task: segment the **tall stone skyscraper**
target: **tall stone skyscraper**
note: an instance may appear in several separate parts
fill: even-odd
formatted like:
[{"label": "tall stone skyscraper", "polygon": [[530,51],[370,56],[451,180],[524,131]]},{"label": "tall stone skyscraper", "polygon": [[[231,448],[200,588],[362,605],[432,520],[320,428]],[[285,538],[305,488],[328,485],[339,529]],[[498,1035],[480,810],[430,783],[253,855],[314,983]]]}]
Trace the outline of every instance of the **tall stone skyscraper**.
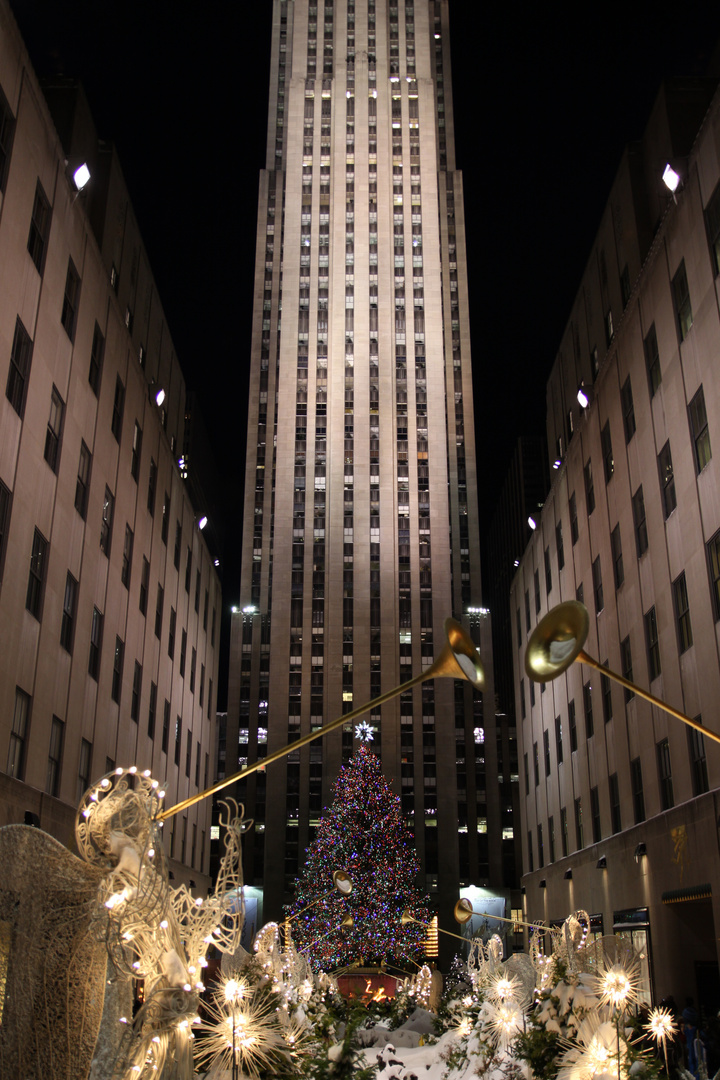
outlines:
[{"label": "tall stone skyscraper", "polygon": [[[444,645],[443,620],[450,614],[471,627],[489,673],[484,696],[449,678],[427,682],[368,715],[375,750],[401,799],[440,918],[448,926],[459,884],[503,886],[501,834],[509,839],[512,822],[501,821],[499,772],[488,617],[481,611],[476,472],[462,178],[455,166],[447,0],[274,0],[267,161],[260,179],[240,603],[233,627],[225,760],[226,774],[409,679],[431,664]],[[254,840],[247,839],[246,881],[265,888],[265,918],[278,916],[343,761],[348,760],[357,737],[350,724],[251,777],[238,793],[256,823]]]}]

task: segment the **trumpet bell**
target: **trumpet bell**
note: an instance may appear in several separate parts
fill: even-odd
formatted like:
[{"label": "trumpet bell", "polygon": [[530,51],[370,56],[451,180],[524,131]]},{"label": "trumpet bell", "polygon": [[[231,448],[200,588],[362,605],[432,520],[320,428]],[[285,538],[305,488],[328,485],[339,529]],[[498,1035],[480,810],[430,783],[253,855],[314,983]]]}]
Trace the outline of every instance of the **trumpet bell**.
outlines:
[{"label": "trumpet bell", "polygon": [[469,921],[474,913],[471,904],[467,898],[461,898],[455,904],[453,912],[456,922],[462,925]]},{"label": "trumpet bell", "polygon": [[586,607],[578,601],[567,601],[551,609],[538,624],[530,637],[525,654],[525,671],[529,678],[536,682],[547,682],[555,678],[567,669],[581,653],[589,632],[589,615]]},{"label": "trumpet bell", "polygon": [[352,892],[353,884],[349,875],[344,870],[336,870],[333,875],[333,882],[334,886],[341,895],[347,896]]},{"label": "trumpet bell", "polygon": [[353,928],[354,924],[354,919],[352,914],[347,913],[341,922],[340,927],[343,929],[349,929]]},{"label": "trumpet bell", "polygon": [[484,667],[473,642],[469,635],[457,621],[451,618],[446,618],[444,625],[447,641],[445,647],[429,669],[424,674],[424,680],[437,677],[463,678],[480,691],[484,690],[485,680]]}]

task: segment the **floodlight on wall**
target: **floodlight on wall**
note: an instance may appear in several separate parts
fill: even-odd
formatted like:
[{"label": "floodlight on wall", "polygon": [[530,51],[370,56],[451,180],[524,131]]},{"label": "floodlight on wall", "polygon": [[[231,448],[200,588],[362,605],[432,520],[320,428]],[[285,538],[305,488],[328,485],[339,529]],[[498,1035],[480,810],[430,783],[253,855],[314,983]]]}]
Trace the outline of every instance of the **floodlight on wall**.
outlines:
[{"label": "floodlight on wall", "polygon": [[208,519],[206,515],[203,515],[198,522],[198,527],[200,531],[204,530],[208,522]]},{"label": "floodlight on wall", "polygon": [[667,163],[662,175],[663,182],[671,193],[675,193],[680,183],[680,176],[672,167],[669,163]]},{"label": "floodlight on wall", "polygon": [[577,394],[577,399],[582,409],[586,409],[588,407],[590,399],[588,393],[585,388],[583,383],[581,383],[578,389]]},{"label": "floodlight on wall", "polygon": [[73,175],[73,180],[77,190],[79,192],[83,190],[89,181],[91,177],[90,171],[86,163],[82,163],[75,171]]},{"label": "floodlight on wall", "polygon": [[251,604],[244,606],[242,610],[244,614],[253,614],[257,612],[256,606]]},{"label": "floodlight on wall", "polygon": [[519,560],[517,559],[516,558],[513,562],[513,566],[516,568],[519,567]]},{"label": "floodlight on wall", "polygon": [[562,459],[557,457],[553,463],[553,469],[558,470],[560,467],[562,463]]},{"label": "floodlight on wall", "polygon": [[564,875],[564,879],[567,880],[571,880],[573,876],[573,872],[571,867],[565,871]]},{"label": "floodlight on wall", "polygon": [[607,858],[603,854],[598,860],[596,864],[596,868],[602,870],[607,869]]},{"label": "floodlight on wall", "polygon": [[637,844],[634,852],[634,856],[636,863],[639,862],[640,858],[647,856],[647,851],[645,842],[641,842]]},{"label": "floodlight on wall", "polygon": [[166,396],[166,392],[161,386],[156,393],[155,397],[155,401],[158,407],[162,407]]},{"label": "floodlight on wall", "polygon": [[235,605],[231,605],[231,612],[232,614],[236,614],[239,612],[239,608]]},{"label": "floodlight on wall", "polygon": [[214,565],[216,568],[219,567],[220,563],[220,561],[217,557],[214,561]]},{"label": "floodlight on wall", "polygon": [[532,516],[529,516],[527,520],[528,525],[531,530],[535,531],[537,527],[537,524],[535,520]]}]

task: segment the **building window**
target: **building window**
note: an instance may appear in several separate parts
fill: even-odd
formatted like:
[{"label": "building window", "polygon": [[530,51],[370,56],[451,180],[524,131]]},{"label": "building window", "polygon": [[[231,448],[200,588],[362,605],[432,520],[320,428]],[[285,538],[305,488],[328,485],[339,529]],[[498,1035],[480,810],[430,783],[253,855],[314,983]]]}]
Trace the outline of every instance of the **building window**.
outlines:
[{"label": "building window", "polygon": [[201,586],[201,571],[199,567],[196,572],[195,592],[194,601],[194,609],[197,614],[199,613]]},{"label": "building window", "polygon": [[0,479],[0,581],[2,580],[2,576],[10,516],[10,511],[12,498],[10,491],[4,483]]},{"label": "building window", "polygon": [[552,577],[549,548],[545,548],[544,555],[544,563],[546,583],[546,593],[549,595],[552,589]]},{"label": "building window", "polygon": [[125,388],[118,374],[116,382],[111,423],[111,430],[117,442],[120,441],[122,426],[122,421],[124,408]]},{"label": "building window", "polygon": [[591,683],[584,683],[583,690],[583,697],[585,720],[586,737],[588,740],[594,735],[594,723],[592,703]]},{"label": "building window", "polygon": [[539,572],[536,568],[534,572],[534,582],[535,604],[535,608],[536,614],[539,614],[541,609],[541,602],[539,580]]},{"label": "building window", "polygon": [[523,678],[521,678],[520,681],[519,691],[520,695],[521,719],[526,719],[525,683]]},{"label": "building window", "polygon": [[602,840],[600,807],[599,800],[599,794],[597,786],[590,788],[591,819],[592,827],[593,843],[598,843]]},{"label": "building window", "polygon": [[659,644],[657,623],[655,607],[654,606],[644,615],[644,620],[647,650],[648,654],[649,676],[651,682],[661,674],[661,668]]},{"label": "building window", "polygon": [[592,570],[594,597],[595,602],[596,614],[598,614],[604,609],[604,599],[600,560],[600,556],[597,556],[592,564]]},{"label": "building window", "polygon": [[615,588],[619,589],[624,580],[624,572],[620,531],[619,522],[612,531],[611,536],[611,547],[613,564]]},{"label": "building window", "polygon": [[686,651],[693,645],[693,638],[685,573],[684,570],[673,583],[673,592],[679,648],[680,654]]},{"label": "building window", "polygon": [[611,820],[611,829],[613,834],[619,833],[622,829],[621,820],[621,811],[618,776],[616,772],[609,776],[609,789]]},{"label": "building window", "polygon": [[627,264],[626,264],[620,276],[621,296],[622,298],[623,310],[627,307],[631,294],[631,289],[629,269]]},{"label": "building window", "polygon": [[15,126],[15,121],[5,97],[0,90],[0,191],[4,192],[6,182]]},{"label": "building window", "polygon": [[671,809],[674,805],[671,764],[669,746],[669,740],[666,738],[656,743],[659,785],[660,789],[661,807],[663,811]]},{"label": "building window", "polygon": [[556,749],[557,759],[558,765],[562,763],[564,759],[563,756],[562,730],[562,724],[561,717],[557,716],[555,719],[555,727]]},{"label": "building window", "polygon": [[603,427],[601,433],[601,445],[603,460],[605,480],[607,484],[613,475],[614,469],[614,462],[609,421],[607,421]]},{"label": "building window", "polygon": [[7,775],[23,781],[25,766],[25,755],[27,731],[31,700],[30,696],[18,687],[16,687],[14,712],[9,744],[7,770]]},{"label": "building window", "polygon": [[181,645],[179,667],[179,672],[181,677],[184,678],[185,674],[186,655],[187,643],[187,631],[183,628],[181,632]]},{"label": "building window", "polygon": [[645,553],[648,547],[648,535],[643,490],[641,485],[633,496],[632,501],[637,554],[639,558]]},{"label": "building window", "polygon": [[186,757],[185,768],[186,775],[189,779],[191,773],[192,751],[192,732],[188,730],[187,735]]},{"label": "building window", "polygon": [[575,491],[570,495],[569,508],[571,532],[571,539],[573,547],[576,544],[579,534],[577,512]]},{"label": "building window", "polygon": [[41,615],[44,585],[46,571],[48,542],[36,528],[34,533],[26,598],[26,608],[38,621]]},{"label": "building window", "polygon": [[539,785],[540,774],[539,769],[539,755],[537,742],[534,742],[533,747],[533,754],[534,774],[535,788]]},{"label": "building window", "polygon": [[673,512],[677,505],[674,481],[674,474],[670,446],[668,440],[658,455],[658,466],[663,509],[665,520]]},{"label": "building window", "polygon": [[581,798],[576,798],[574,803],[576,838],[576,850],[581,850],[584,846],[583,816],[582,815],[582,803]]},{"label": "building window", "polygon": [[148,736],[151,740],[154,739],[157,701],[157,684],[151,682],[148,711]]},{"label": "building window", "polygon": [[530,605],[529,592],[527,589],[525,592],[525,605],[526,627],[526,631],[529,635],[530,632],[531,624]]},{"label": "building window", "polygon": [[163,506],[163,512],[161,530],[161,539],[163,544],[167,545],[169,527],[170,507],[170,497],[167,492],[165,492]]},{"label": "building window", "polygon": [[147,606],[149,586],[149,573],[150,569],[149,562],[145,556],[143,556],[143,563],[141,577],[139,596],[139,611],[145,616],[147,612]]},{"label": "building window", "polygon": [[66,582],[63,605],[63,611],[61,625],[60,644],[68,653],[72,653],[78,583],[68,571],[66,578]]},{"label": "building window", "polygon": [[[630,682],[633,682],[632,656],[629,635],[620,643],[621,663],[621,672],[624,678]],[[624,686],[624,698],[626,703],[630,701],[634,696],[634,691]]]},{"label": "building window", "polygon": [[540,869],[544,867],[544,854],[543,833],[542,824],[538,824],[537,829],[538,853],[538,868]]},{"label": "building window", "polygon": [[194,694],[195,690],[196,670],[196,650],[193,646],[191,653],[190,685],[190,692]]},{"label": "building window", "polygon": [[74,506],[84,521],[86,517],[91,465],[91,454],[85,442],[81,439],[81,445],[76,484],[75,499]]},{"label": "building window", "polygon": [[528,830],[527,838],[528,848],[528,865],[529,871],[531,874],[534,870],[533,848],[532,845],[532,834],[530,830]]},{"label": "building window", "polygon": [[629,375],[621,389],[621,403],[623,418],[623,423],[626,445],[630,442],[636,430],[636,425],[634,413],[634,407],[631,382]]},{"label": "building window", "polygon": [[709,435],[708,422],[702,385],[691,401],[689,407],[689,413],[690,425],[693,442],[696,471],[700,473],[709,462],[712,456]]},{"label": "building window", "polygon": [[157,466],[155,461],[151,457],[148,484],[147,507],[151,517],[154,517],[155,500],[157,480]]},{"label": "building window", "polygon": [[28,250],[39,273],[42,274],[43,270],[50,224],[50,205],[38,180],[35,194],[28,240]]},{"label": "building window", "polygon": [[27,383],[29,375],[32,355],[32,342],[20,319],[17,317],[15,328],[6,388],[6,396],[16,413],[23,418]]},{"label": "building window", "polygon": [[560,814],[561,849],[563,858],[567,857],[569,853],[568,824],[567,819],[567,811],[565,807],[561,807]]},{"label": "building window", "polygon": [[142,666],[136,659],[134,666],[132,693],[131,699],[130,716],[133,721],[138,722],[142,679]]},{"label": "building window", "polygon": [[126,527],[123,551],[123,557],[121,571],[121,580],[124,586],[129,589],[132,561],[133,539],[133,533],[128,523]]},{"label": "building window", "polygon": [[590,458],[584,466],[584,474],[586,498],[586,505],[588,517],[594,510],[595,506],[594,485],[592,473],[592,466]]},{"label": "building window", "polygon": [[185,590],[189,595],[192,572],[192,551],[189,546],[187,549],[186,569],[185,576]]},{"label": "building window", "polygon": [[155,625],[155,635],[159,640],[161,637],[161,631],[163,611],[164,595],[164,591],[162,586],[158,584],[158,588],[156,602]]},{"label": "building window", "polygon": [[568,704],[568,725],[570,746],[571,752],[577,751],[577,732],[575,706],[574,700],[571,700]]},{"label": "building window", "polygon": [[174,661],[175,636],[176,630],[176,613],[175,609],[171,607],[169,626],[168,645],[168,654],[170,659]]},{"label": "building window", "polygon": [[[705,213],[707,231],[715,276],[720,272],[720,185],[719,183],[708,202]],[[0,155],[0,162],[3,160]]]},{"label": "building window", "polygon": [[111,687],[111,697],[113,701],[119,704],[120,700],[121,689],[124,659],[124,642],[117,635],[114,654],[112,682]]},{"label": "building window", "polygon": [[174,761],[176,765],[179,765],[180,761],[182,734],[182,719],[178,714],[176,718],[175,736],[174,757]]},{"label": "building window", "polygon": [[550,776],[552,771],[549,736],[549,732],[547,730],[543,732],[543,746],[545,770],[545,774],[546,778]]},{"label": "building window", "polygon": [[[611,682],[608,676],[601,673],[600,677],[601,683],[601,692],[603,712],[603,717],[605,725],[613,719],[612,694]],[[607,660],[603,666],[608,667]]]},{"label": "building window", "polygon": [[103,617],[100,611],[95,607],[93,611],[91,626],[90,647],[89,653],[88,672],[91,677],[97,681],[99,670]]},{"label": "building window", "polygon": [[81,742],[78,769],[78,781],[76,793],[76,803],[80,802],[89,786],[92,750],[92,744],[87,740],[83,738]]},{"label": "building window", "polygon": [[182,534],[182,529],[179,519],[176,523],[175,541],[174,548],[174,568],[179,571],[180,565],[181,542]]},{"label": "building window", "polygon": [[51,402],[44,449],[44,457],[53,472],[57,473],[59,458],[59,451],[65,406],[56,387],[53,386],[51,394]]},{"label": "building window", "polygon": [[524,755],[524,769],[525,789],[525,793],[528,797],[530,788],[529,781],[529,764],[527,751]]},{"label": "building window", "polygon": [[163,720],[162,739],[161,747],[163,752],[167,754],[169,742],[170,718],[170,704],[169,700],[165,699],[164,706]]},{"label": "building window", "polygon": [[70,340],[74,342],[74,336],[76,324],[80,287],[80,277],[71,259],[69,258],[61,316],[61,322]]},{"label": "building window", "polygon": [[[706,793],[709,789],[708,774],[703,733],[693,728],[688,728],[688,744],[694,797]],[[702,723],[701,716],[694,717],[698,723]]]},{"label": "building window", "polygon": [[136,419],[134,426],[131,462],[131,475],[137,483],[139,475],[142,440],[142,429]]},{"label": "building window", "polygon": [[101,549],[109,558],[112,532],[112,527],[114,507],[114,496],[106,485],[102,514],[100,544]]},{"label": "building window", "polygon": [[559,573],[564,567],[564,553],[562,529],[562,522],[557,522],[555,527],[558,570]]},{"label": "building window", "polygon": [[680,341],[684,341],[693,323],[693,316],[686,271],[685,264],[683,259],[672,281],[672,290]]},{"label": "building window", "polygon": [[644,340],[644,350],[649,382],[650,396],[654,396],[661,383],[661,372],[657,337],[654,322]]},{"label": "building window", "polygon": [[720,620],[720,530],[707,544],[708,559],[711,587],[714,615],[715,621]]},{"label": "building window", "polygon": [[104,338],[97,322],[95,324],[91,352],[89,372],[89,383],[95,395],[98,396],[99,392],[104,352]]},{"label": "building window", "polygon": [[52,716],[50,739],[48,755],[48,764],[46,778],[46,793],[57,798],[59,790],[64,730],[64,723],[56,716]]}]

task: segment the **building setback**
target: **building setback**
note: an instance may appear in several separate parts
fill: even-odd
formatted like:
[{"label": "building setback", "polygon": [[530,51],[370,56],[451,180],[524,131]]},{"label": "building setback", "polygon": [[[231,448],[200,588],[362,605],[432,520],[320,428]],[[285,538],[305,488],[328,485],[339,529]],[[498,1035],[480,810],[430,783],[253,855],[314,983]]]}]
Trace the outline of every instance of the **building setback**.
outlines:
[{"label": "building setback", "polygon": [[[720,404],[718,282],[720,243],[720,167],[717,151],[720,105],[713,81],[676,80],[662,87],[642,141],[628,148],[622,160],[548,384],[548,440],[551,462],[559,461],[552,488],[512,585],[516,709],[520,721],[524,881],[527,918],[554,921],[581,907],[592,916],[593,931],[630,937],[644,954],[645,997],[692,997],[710,1011],[720,1004],[717,945],[720,922],[720,864],[717,833],[720,747],[585,665],[575,664],[552,682],[530,683],[523,667],[527,638],[546,611],[561,601],[581,599],[591,613],[587,653],[716,732],[720,732],[720,664],[717,651],[720,610]],[[660,180],[668,160],[682,174],[675,200]],[[581,382],[590,401],[583,412],[576,395]]]},{"label": "building setback", "polygon": [[[192,504],[176,464],[183,438],[185,386],[117,158],[111,145],[98,142],[82,89],[62,81],[40,88],[8,5],[2,0],[0,12],[0,383],[4,391],[0,404],[0,764],[0,823],[36,823],[70,846],[77,802],[88,785],[116,766],[147,768],[166,786],[168,805],[212,782],[221,594],[213,559],[197,527],[201,503]],[[168,823],[166,840],[175,879],[208,887],[210,808],[206,802]],[[92,177],[79,193],[72,174],[85,161]]]},{"label": "building setback", "polygon": [[[447,2],[373,0],[274,0],[267,166],[260,179],[240,607],[233,624],[225,765],[228,773],[416,675],[442,650],[445,617],[463,618],[480,603],[478,520],[462,179],[455,167]],[[467,686],[444,679],[417,688],[368,717],[384,772],[400,795],[429,887],[436,893],[441,922],[449,923],[459,884],[503,886],[499,795],[489,619],[475,611],[473,628],[489,672],[484,700]],[[248,780],[241,793],[257,823],[254,842],[246,842],[248,881],[265,886],[266,916],[278,917],[339,770],[355,745],[352,730],[338,731]]]}]

